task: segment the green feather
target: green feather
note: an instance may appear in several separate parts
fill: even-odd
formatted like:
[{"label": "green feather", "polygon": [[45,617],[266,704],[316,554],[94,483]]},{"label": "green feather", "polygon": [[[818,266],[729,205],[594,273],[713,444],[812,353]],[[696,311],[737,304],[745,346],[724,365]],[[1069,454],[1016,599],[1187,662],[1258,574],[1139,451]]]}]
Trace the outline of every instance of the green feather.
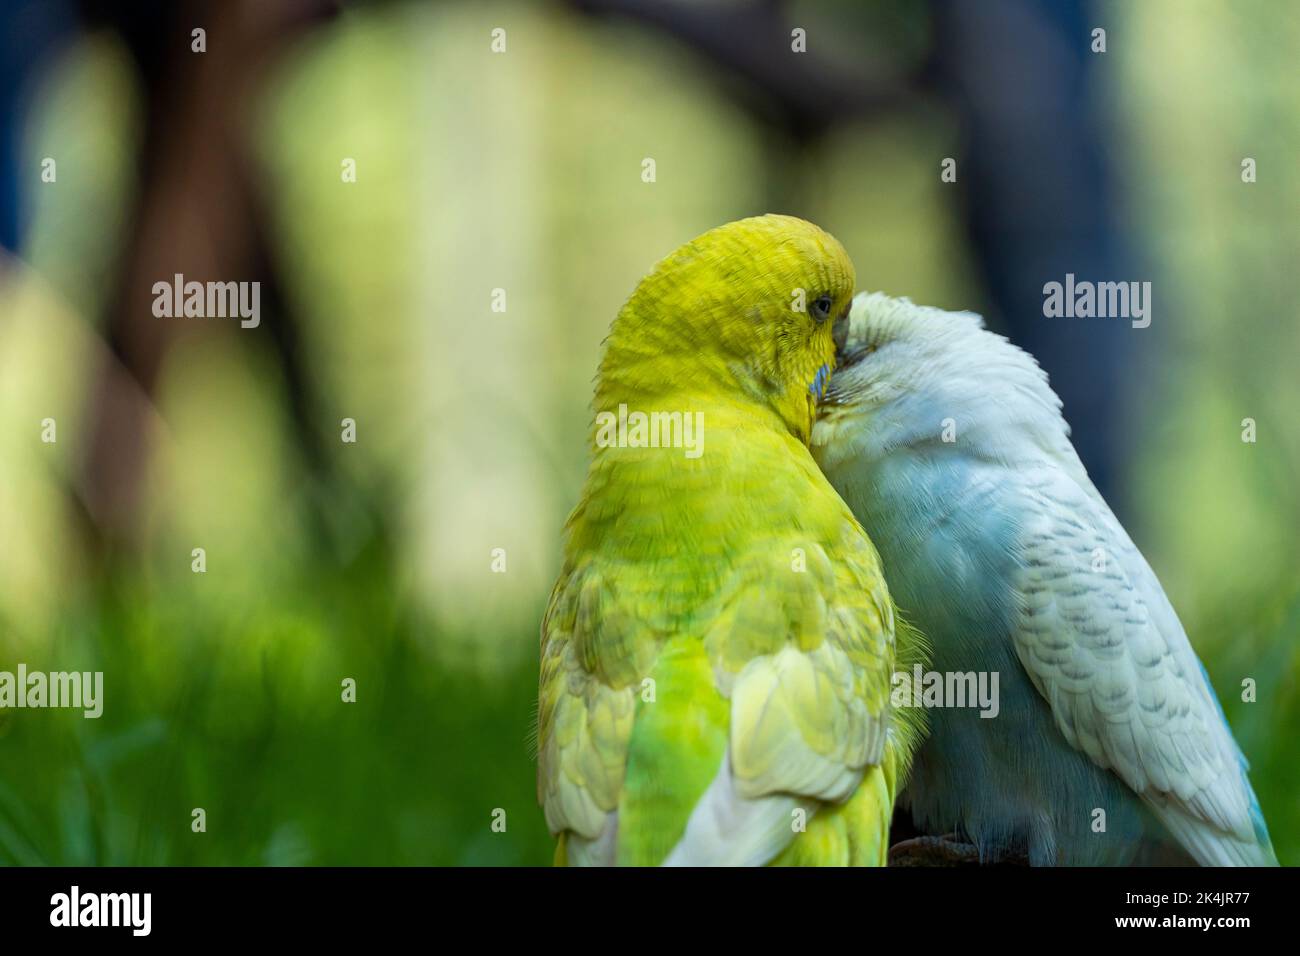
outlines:
[{"label": "green feather", "polygon": [[618,861],[620,865],[659,865],[680,839],[691,813],[719,769],[728,741],[728,706],[715,687],[710,666],[701,641],[687,635],[667,642],[652,672],[654,702],[640,701],[629,746],[627,769],[619,812]]}]

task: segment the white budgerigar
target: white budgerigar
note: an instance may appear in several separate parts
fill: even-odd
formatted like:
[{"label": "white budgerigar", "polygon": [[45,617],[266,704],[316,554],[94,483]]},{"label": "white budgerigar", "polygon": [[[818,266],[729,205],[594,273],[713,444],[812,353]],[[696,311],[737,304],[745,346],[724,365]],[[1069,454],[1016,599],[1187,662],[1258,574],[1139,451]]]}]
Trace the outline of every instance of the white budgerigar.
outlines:
[{"label": "white budgerigar", "polygon": [[946,838],[984,861],[1026,856],[1033,865],[1196,862],[1205,865],[1276,865],[1264,819],[1247,777],[1247,767],[1207,677],[1158,579],[1086,475],[1047,377],[1028,354],[984,329],[979,316],[928,308],[880,294],[860,294],[836,334],[840,357],[813,439],[814,455],[879,549],[891,594],[933,647],[933,669],[943,673],[999,674],[996,717],[970,707],[942,706],[929,712],[931,735],[917,756],[904,800],[920,832]]}]

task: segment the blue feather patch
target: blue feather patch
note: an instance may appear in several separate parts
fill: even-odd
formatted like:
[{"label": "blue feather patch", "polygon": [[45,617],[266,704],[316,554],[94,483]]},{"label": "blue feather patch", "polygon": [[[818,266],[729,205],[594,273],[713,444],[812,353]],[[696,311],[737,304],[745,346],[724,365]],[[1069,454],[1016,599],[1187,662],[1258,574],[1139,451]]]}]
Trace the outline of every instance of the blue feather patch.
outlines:
[{"label": "blue feather patch", "polygon": [[828,364],[823,364],[818,370],[813,381],[809,387],[809,391],[816,399],[821,400],[824,396],[825,388],[830,375],[830,368]]}]

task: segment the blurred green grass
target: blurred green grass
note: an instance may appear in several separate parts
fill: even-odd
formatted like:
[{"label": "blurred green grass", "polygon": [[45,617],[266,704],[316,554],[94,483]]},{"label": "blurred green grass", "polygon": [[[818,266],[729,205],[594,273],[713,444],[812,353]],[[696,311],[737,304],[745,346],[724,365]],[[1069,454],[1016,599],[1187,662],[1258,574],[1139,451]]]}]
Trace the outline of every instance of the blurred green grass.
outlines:
[{"label": "blurred green grass", "polygon": [[[545,864],[552,847],[536,805],[531,731],[536,691],[535,666],[525,660],[489,678],[441,668],[419,649],[425,641],[395,595],[383,545],[375,540],[349,565],[306,567],[262,606],[217,611],[175,586],[151,594],[130,574],[112,579],[89,606],[70,610],[45,659],[32,655],[28,668],[80,668],[105,672],[105,716],[89,721],[78,711],[8,711],[0,719],[0,766],[22,770],[0,774],[0,863],[53,865],[402,865]],[[342,702],[341,681],[349,676],[358,684],[355,704]],[[191,810],[205,809],[207,832],[191,832]],[[497,808],[506,810],[506,832],[490,829]]]}]

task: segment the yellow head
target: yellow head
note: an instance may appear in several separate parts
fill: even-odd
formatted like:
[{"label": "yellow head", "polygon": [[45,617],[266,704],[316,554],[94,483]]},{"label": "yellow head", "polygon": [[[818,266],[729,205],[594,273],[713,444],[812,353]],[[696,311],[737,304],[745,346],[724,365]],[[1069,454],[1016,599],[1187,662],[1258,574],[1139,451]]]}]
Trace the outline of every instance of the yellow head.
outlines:
[{"label": "yellow head", "polygon": [[613,323],[598,376],[595,401],[597,411],[623,402],[649,403],[673,395],[724,395],[772,409],[791,432],[807,443],[811,423],[834,362],[833,324],[849,307],[855,280],[853,266],[840,243],[815,225],[794,217],[771,214],[728,223],[701,235],[666,257],[640,284]]}]

